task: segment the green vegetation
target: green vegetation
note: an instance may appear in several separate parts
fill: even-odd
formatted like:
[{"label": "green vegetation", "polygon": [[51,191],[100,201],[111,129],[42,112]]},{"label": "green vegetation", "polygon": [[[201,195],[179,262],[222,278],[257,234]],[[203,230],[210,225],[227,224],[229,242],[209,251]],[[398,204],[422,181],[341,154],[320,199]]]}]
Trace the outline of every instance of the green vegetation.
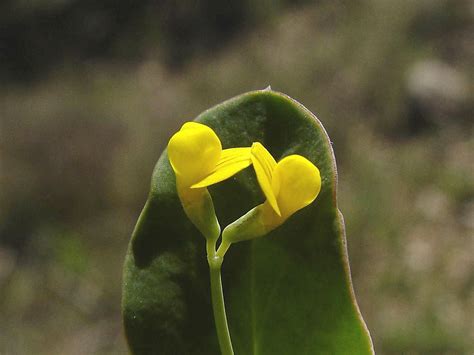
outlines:
[{"label": "green vegetation", "polygon": [[[329,139],[321,126],[309,112],[296,102],[283,95],[268,90],[253,92],[239,96],[204,112],[196,120],[213,128],[225,147],[248,146],[257,141],[265,145],[279,159],[290,154],[300,154],[318,165],[323,183],[316,202],[305,208],[265,237],[233,244],[224,258],[222,273],[230,331],[236,354],[295,354],[334,353],[371,354],[371,342],[354,300],[349,280],[343,221],[335,205],[336,170]],[[124,280],[124,316],[126,332],[132,348],[137,354],[163,353],[198,354],[219,354],[211,306],[205,242],[202,236],[185,215],[177,195],[174,175],[165,152],[158,162],[153,175],[149,198],[136,226],[127,256]],[[265,200],[252,171],[245,170],[232,179],[212,187],[211,192],[220,221],[224,227],[247,211]]]}]

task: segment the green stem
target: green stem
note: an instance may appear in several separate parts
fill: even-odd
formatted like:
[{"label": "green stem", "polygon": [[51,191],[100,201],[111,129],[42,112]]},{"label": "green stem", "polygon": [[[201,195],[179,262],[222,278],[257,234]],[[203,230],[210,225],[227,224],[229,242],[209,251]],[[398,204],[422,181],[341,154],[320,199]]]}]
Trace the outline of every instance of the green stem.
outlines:
[{"label": "green stem", "polygon": [[216,240],[208,239],[206,241],[206,248],[207,256],[208,260],[213,257],[216,253]]},{"label": "green stem", "polygon": [[208,259],[210,270],[211,294],[214,316],[217,334],[221,352],[222,355],[232,355],[234,354],[227,321],[222,286],[221,277],[221,267],[223,259],[217,255],[213,257],[208,257]]},{"label": "green stem", "polygon": [[216,253],[217,256],[223,259],[225,254],[231,245],[232,244],[225,240],[222,240],[222,241]]}]

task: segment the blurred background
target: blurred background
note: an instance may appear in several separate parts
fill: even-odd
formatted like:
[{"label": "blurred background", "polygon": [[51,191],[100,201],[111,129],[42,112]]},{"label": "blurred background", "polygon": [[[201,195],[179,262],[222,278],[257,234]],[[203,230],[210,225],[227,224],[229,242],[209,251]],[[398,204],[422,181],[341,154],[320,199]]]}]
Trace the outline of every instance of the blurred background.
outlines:
[{"label": "blurred background", "polygon": [[0,3],[0,354],[124,354],[128,351],[122,334],[120,310],[122,263],[132,229],[147,196],[152,169],[172,133],[207,108],[237,94],[270,85],[300,101],[320,118],[332,139],[339,168],[339,205],[345,216],[354,287],[378,354],[474,354],[474,140],[473,111],[474,5],[469,0],[336,0],[304,1],[274,0],[229,2],[217,0],[200,1],[106,0],[5,0]]}]

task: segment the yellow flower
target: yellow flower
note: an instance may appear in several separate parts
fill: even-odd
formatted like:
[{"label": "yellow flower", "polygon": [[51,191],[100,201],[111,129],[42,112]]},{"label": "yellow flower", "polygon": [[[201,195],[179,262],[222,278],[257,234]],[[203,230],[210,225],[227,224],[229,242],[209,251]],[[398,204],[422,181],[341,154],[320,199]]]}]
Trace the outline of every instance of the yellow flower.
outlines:
[{"label": "yellow flower", "polygon": [[177,191],[185,212],[192,222],[206,238],[216,240],[221,232],[215,213],[212,199],[208,192],[206,187],[229,178],[251,164],[250,148],[236,148],[223,150],[220,140],[212,129],[205,125],[194,122],[186,122],[178,132],[171,137],[168,146],[168,155],[170,163],[176,175]]},{"label": "yellow flower", "polygon": [[267,200],[227,227],[223,232],[224,249],[233,242],[259,237],[264,235],[284,223],[289,217],[315,200],[321,189],[321,182],[320,173],[317,167],[301,155],[289,155],[277,163],[264,146],[257,142],[252,145],[251,152],[251,158],[259,184]]}]

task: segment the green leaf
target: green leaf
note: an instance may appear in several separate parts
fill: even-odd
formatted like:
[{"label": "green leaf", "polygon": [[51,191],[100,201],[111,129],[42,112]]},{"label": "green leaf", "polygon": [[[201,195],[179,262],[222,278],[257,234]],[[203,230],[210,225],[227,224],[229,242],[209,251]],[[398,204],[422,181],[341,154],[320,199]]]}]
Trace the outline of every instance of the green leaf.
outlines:
[{"label": "green leaf", "polygon": [[[213,128],[221,140],[224,148],[248,146],[257,141],[264,144],[277,161],[290,154],[299,154],[309,159],[321,170],[322,190],[314,203],[298,212],[273,232],[260,239],[233,244],[226,255],[222,268],[224,293],[232,341],[236,355],[266,354],[270,355],[339,354],[373,354],[370,336],[358,309],[352,288],[348,263],[343,219],[336,206],[336,165],[330,141],[323,127],[314,115],[296,101],[280,93],[268,90],[247,93],[229,100],[202,113],[196,120]],[[206,257],[205,240],[185,216],[176,193],[175,178],[165,151],[156,165],[152,179],[150,195],[136,225],[125,261],[123,297],[123,313],[126,335],[131,349],[136,354],[219,354],[210,298],[209,273]],[[252,169],[247,169],[231,179],[210,188],[220,223],[224,227],[264,200]]]}]

